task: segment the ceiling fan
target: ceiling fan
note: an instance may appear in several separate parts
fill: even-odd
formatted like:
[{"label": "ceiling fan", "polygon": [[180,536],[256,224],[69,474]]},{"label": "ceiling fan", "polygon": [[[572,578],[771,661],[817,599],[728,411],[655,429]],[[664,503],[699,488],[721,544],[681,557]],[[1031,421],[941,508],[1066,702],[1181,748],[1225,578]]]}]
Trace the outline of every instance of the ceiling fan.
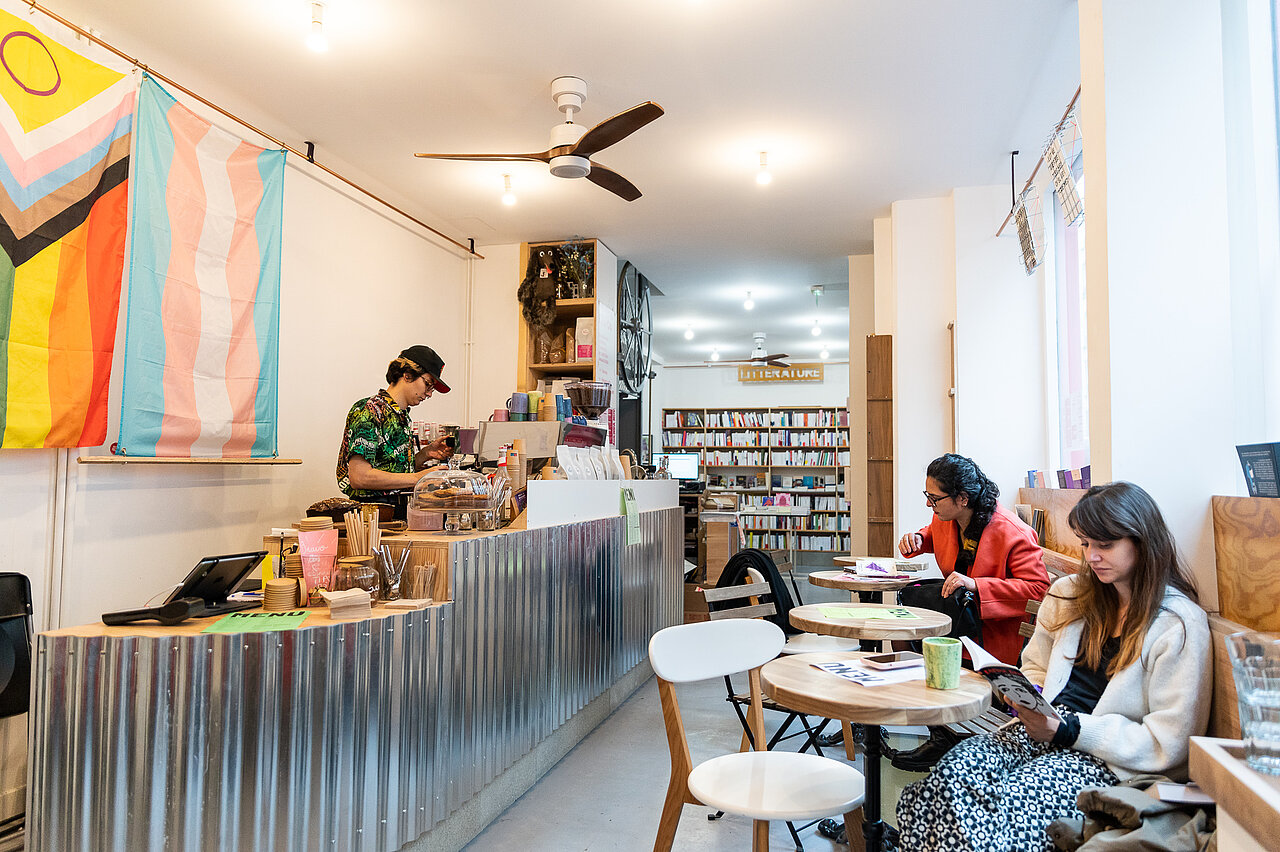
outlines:
[{"label": "ceiling fan", "polygon": [[451,154],[415,153],[418,158],[478,161],[532,161],[548,163],[553,175],[564,178],[585,178],[628,201],[639,199],[643,193],[629,181],[607,167],[590,159],[597,152],[620,141],[665,113],[657,103],[645,102],[605,120],[589,129],[573,123],[574,114],[586,99],[586,82],[579,77],[563,76],[554,79],[551,85],[552,95],[560,111],[566,115],[566,121],[553,127],[548,150],[542,152],[502,154]]},{"label": "ceiling fan", "polygon": [[766,333],[762,332],[754,332],[752,335],[754,343],[754,347],[748,358],[742,359],[728,359],[712,361],[707,361],[708,364],[739,364],[743,363],[762,366],[786,367],[791,366],[783,360],[789,358],[789,354],[784,353],[772,354],[767,354],[764,344]]}]

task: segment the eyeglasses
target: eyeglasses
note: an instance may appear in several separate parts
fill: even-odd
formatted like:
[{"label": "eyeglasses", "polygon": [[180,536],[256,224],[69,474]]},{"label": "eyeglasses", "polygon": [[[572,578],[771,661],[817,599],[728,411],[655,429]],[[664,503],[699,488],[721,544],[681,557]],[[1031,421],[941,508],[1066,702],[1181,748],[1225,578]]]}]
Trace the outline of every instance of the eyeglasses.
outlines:
[{"label": "eyeglasses", "polygon": [[922,491],[923,495],[931,508],[935,507],[940,502],[954,496],[955,495],[934,495],[927,491]]},{"label": "eyeglasses", "polygon": [[434,391],[436,383],[434,378],[427,374],[423,374],[422,377],[426,383],[426,392],[431,393]]}]

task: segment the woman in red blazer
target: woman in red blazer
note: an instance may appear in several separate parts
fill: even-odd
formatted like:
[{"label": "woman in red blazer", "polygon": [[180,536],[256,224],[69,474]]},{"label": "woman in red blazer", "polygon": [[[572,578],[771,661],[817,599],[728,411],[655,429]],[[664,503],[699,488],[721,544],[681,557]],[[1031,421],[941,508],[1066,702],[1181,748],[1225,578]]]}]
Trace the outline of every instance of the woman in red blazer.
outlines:
[{"label": "woman in red blazer", "polygon": [[[963,587],[978,594],[984,647],[1002,661],[1016,665],[1023,645],[1018,632],[1029,600],[1041,600],[1050,585],[1035,531],[998,503],[999,489],[971,459],[954,454],[947,454],[931,462],[927,469],[924,497],[934,514],[929,526],[903,536],[898,549],[908,557],[932,551],[945,578],[941,593],[946,596]],[[930,741],[916,751],[899,754],[893,762],[909,769],[930,758],[934,762],[952,743],[946,742],[945,728],[933,730]]]}]

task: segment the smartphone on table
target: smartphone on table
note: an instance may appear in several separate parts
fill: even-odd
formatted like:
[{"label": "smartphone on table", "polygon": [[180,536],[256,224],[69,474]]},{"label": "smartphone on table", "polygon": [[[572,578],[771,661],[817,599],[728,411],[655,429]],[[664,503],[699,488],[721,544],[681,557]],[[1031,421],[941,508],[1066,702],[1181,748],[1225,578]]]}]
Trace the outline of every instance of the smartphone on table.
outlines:
[{"label": "smartphone on table", "polygon": [[923,665],[923,656],[918,653],[907,651],[870,655],[862,657],[861,661],[872,667],[880,669],[896,669],[919,665]]}]

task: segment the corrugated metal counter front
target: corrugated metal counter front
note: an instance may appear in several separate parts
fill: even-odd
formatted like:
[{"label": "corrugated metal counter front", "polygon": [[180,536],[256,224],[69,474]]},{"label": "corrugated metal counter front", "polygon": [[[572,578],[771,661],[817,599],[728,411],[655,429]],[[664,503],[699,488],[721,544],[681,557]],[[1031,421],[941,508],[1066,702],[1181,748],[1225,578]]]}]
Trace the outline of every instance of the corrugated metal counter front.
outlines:
[{"label": "corrugated metal counter front", "polygon": [[28,805],[28,849],[54,852],[170,850],[395,850],[419,836],[460,806],[643,660],[651,633],[681,620],[682,517],[678,508],[641,513],[641,544],[624,547],[624,521],[616,518],[461,540],[450,545],[451,602],[418,611],[276,633],[227,635],[174,632],[169,635],[90,635],[95,629],[59,631],[37,636]]}]

